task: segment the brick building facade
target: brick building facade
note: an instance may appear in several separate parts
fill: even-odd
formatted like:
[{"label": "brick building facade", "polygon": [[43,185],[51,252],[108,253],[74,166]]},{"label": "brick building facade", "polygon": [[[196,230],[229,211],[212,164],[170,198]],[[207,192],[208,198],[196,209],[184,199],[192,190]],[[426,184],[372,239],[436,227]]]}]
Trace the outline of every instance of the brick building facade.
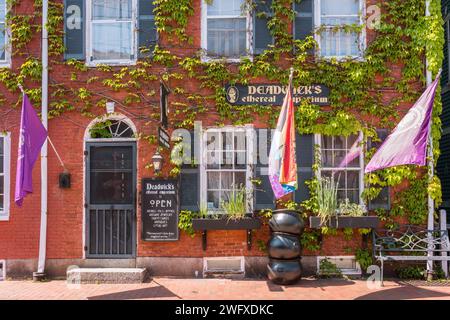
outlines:
[{"label": "brick building facade", "polygon": [[[193,238],[181,230],[178,241],[147,242],[141,239],[141,179],[155,177],[154,169],[148,166],[157,149],[157,142],[148,143],[143,136],[156,136],[159,125],[159,105],[160,79],[164,80],[172,92],[169,96],[169,133],[176,129],[174,123],[187,115],[177,113],[179,103],[186,103],[185,99],[174,93],[174,89],[178,88],[205,96],[211,94],[210,89],[201,87],[200,79],[163,79],[168,67],[157,61],[152,62],[145,87],[135,90],[142,102],[124,103],[133,90],[120,88],[104,90],[107,64],[117,73],[124,66],[140,67],[142,56],[136,48],[157,43],[161,49],[167,49],[181,58],[191,56],[204,49],[210,58],[216,55],[225,56],[231,59],[248,52],[255,54],[273,41],[260,19],[240,13],[242,1],[215,1],[210,5],[198,0],[191,1],[193,10],[186,27],[186,34],[193,39],[192,43],[174,43],[165,32],[156,33],[153,6],[150,1],[120,0],[101,1],[97,0],[57,0],[64,5],[66,53],[52,56],[50,63],[50,104],[60,88],[69,92],[66,101],[72,107],[57,115],[57,106],[51,106],[55,116],[49,120],[49,134],[71,177],[71,188],[60,188],[58,181],[63,170],[54,151],[49,148],[48,193],[47,272],[52,275],[63,275],[68,265],[91,266],[106,266],[149,267],[151,274],[194,276],[195,271],[202,272],[205,257],[243,257],[247,275],[264,273],[266,254],[257,244],[267,242],[270,230],[266,224],[253,232],[253,246],[247,248],[247,234],[245,230],[224,231],[208,231],[206,251],[202,247],[202,237],[199,231]],[[28,275],[36,269],[39,246],[40,198],[40,162],[36,162],[33,174],[34,193],[25,199],[23,207],[19,208],[14,203],[16,159],[21,108],[13,108],[19,99],[18,91],[9,91],[3,84],[0,89],[5,98],[0,128],[6,134],[3,138],[3,200],[3,213],[0,217],[0,260],[5,261],[6,275]],[[377,1],[348,0],[341,6],[329,1],[319,0],[303,0],[301,4],[295,4],[296,15],[289,27],[296,39],[304,39],[319,23],[341,24],[366,22],[366,9]],[[93,168],[95,160],[90,157],[101,143],[110,143],[112,147],[126,146],[122,155],[135,149],[134,162],[125,164],[123,176],[134,175],[129,181],[136,181],[124,192],[131,192],[114,202],[114,196],[108,197],[109,191],[103,189],[103,194],[95,194],[95,184],[88,185],[87,170]],[[197,168],[182,166],[180,178],[181,209],[199,210],[200,203],[214,210],[221,201],[221,187],[209,189],[208,182],[213,181],[213,174]],[[358,136],[343,138],[322,138],[316,135],[298,135],[300,189],[294,196],[295,201],[305,200],[309,195],[304,181],[312,177],[314,144],[320,144],[331,152],[348,150]],[[363,57],[364,48],[377,36],[374,30],[364,27],[361,33],[351,33],[347,35],[323,35],[320,55],[341,58],[346,56]],[[341,256],[354,255],[354,250],[362,245],[363,237],[356,231],[348,241],[339,230],[336,235],[324,235],[320,250],[315,252],[303,251],[303,263],[307,270],[315,271],[317,255]],[[111,233],[120,249],[114,253],[112,248],[96,249],[99,255],[89,253],[93,246],[93,228],[103,236],[101,246],[114,241],[106,235],[116,224],[112,214],[113,206],[125,203],[128,196],[131,213],[116,223],[133,234],[129,241]],[[363,159],[346,171],[346,181],[342,189],[343,196],[359,203],[363,185]],[[253,175],[261,175],[263,193],[255,194],[252,209],[275,208],[275,203],[268,182],[261,173],[263,165],[257,165]],[[117,134],[105,140],[98,140],[91,129],[106,119],[110,119],[115,130],[120,122],[129,131],[123,135]],[[26,59],[12,47],[12,58],[5,54],[4,67],[17,71]],[[202,121],[203,128],[214,127],[221,120],[217,111],[198,114],[195,120]],[[92,106],[87,115],[83,114],[84,100],[72,92],[87,87],[91,93]],[[31,14],[34,10],[32,1],[24,0],[14,7],[14,14]],[[371,209],[378,207],[388,208],[390,196],[395,190],[386,189]],[[173,166],[169,163],[170,151],[162,150],[164,164],[161,177],[168,177]],[[383,88],[378,92],[387,103],[399,96],[393,88]],[[254,115],[252,124],[255,128],[268,128],[268,118]],[[39,37],[33,37],[26,50],[39,57]],[[402,65],[390,64],[390,76],[401,80]],[[250,177],[247,170],[233,169],[231,175],[236,182],[243,173],[245,183]],[[75,58],[88,68],[82,72],[72,65],[62,62]],[[86,201],[88,192],[90,200],[98,196],[111,210]],[[115,102],[115,114],[106,115],[105,102]],[[27,76],[23,85],[28,89],[39,87]],[[402,112],[408,110],[412,103],[401,103],[398,109]],[[276,83],[260,77],[254,83]],[[107,222],[93,225],[93,217]],[[103,210],[101,214],[90,215],[92,209]],[[178,67],[172,67],[171,72],[186,72]],[[330,171],[336,166],[336,159],[331,159]],[[255,26],[250,31],[248,24]],[[129,74],[120,80],[129,79]],[[220,171],[215,175],[226,174]]]}]

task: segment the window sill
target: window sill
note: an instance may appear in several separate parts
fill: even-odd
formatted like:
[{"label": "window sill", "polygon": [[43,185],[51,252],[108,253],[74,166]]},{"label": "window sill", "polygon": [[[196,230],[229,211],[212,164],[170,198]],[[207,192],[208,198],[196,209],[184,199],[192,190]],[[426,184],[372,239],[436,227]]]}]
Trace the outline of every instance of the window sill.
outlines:
[{"label": "window sill", "polygon": [[9,221],[10,216],[8,215],[0,214],[0,221]]},{"label": "window sill", "polygon": [[243,56],[239,58],[216,57],[206,56],[207,55],[202,55],[201,60],[204,63],[223,62],[229,63],[232,64],[236,64],[240,63],[245,59],[250,59],[250,61],[253,61],[254,57],[249,55],[247,56]]},{"label": "window sill", "polygon": [[0,68],[6,68],[10,69],[11,67],[11,63],[9,62],[0,62]]},{"label": "window sill", "polygon": [[86,66],[92,68],[96,68],[96,67],[105,65],[113,67],[116,66],[132,66],[136,65],[137,61],[135,60],[117,61],[105,60],[107,61],[97,60],[99,61],[86,62]]},{"label": "window sill", "polygon": [[333,59],[339,62],[349,61],[353,61],[364,62],[365,60],[366,59],[362,56],[323,56],[319,55],[316,57],[320,60],[324,60],[328,61]]}]

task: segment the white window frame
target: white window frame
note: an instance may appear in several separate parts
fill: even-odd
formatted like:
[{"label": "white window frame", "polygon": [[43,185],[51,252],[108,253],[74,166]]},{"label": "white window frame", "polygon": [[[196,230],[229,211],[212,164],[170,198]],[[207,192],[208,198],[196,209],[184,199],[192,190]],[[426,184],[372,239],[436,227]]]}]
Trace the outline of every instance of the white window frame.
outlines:
[{"label": "white window frame", "polygon": [[0,176],[4,176],[4,183],[3,190],[4,188],[3,203],[3,210],[0,210],[0,221],[8,221],[10,216],[10,168],[11,146],[11,135],[9,131],[5,133],[1,133],[1,137],[3,137],[3,151],[4,149],[3,166],[4,172],[0,174]]},{"label": "white window frame", "polygon": [[[207,208],[207,150],[206,145],[207,137],[207,133],[212,132],[217,132],[244,131],[246,135],[246,148],[247,146],[246,155],[246,159],[247,163],[246,168],[246,180],[245,185],[247,192],[246,196],[247,208],[248,213],[253,212],[254,203],[253,198],[253,193],[254,187],[251,181],[254,176],[254,142],[256,138],[253,125],[247,125],[243,126],[228,126],[217,128],[209,128],[204,130],[201,134],[200,152],[201,156],[199,160],[200,176],[200,201],[199,208]],[[224,214],[224,212],[218,211],[207,212],[213,214]],[[227,172],[227,169],[223,170]]]},{"label": "white window frame", "polygon": [[[364,183],[364,170],[365,166],[364,161],[364,149],[362,146],[361,151],[361,153],[359,159],[359,167],[357,168],[347,168],[344,170],[351,171],[357,171],[359,170],[359,205],[365,206],[365,203],[363,198],[362,197],[365,188]],[[315,140],[315,144],[320,147],[320,152],[322,152],[322,138],[321,140],[322,135],[320,134],[315,134],[314,138]],[[321,174],[321,170],[324,169],[327,171],[329,171],[337,168],[333,167],[325,167],[323,168],[321,164],[318,169],[315,173],[316,175],[320,180]],[[358,137],[362,140],[363,134],[364,133],[360,132]],[[322,159],[319,160],[322,161]]]},{"label": "white window frame", "polygon": [[5,28],[5,41],[4,46],[5,54],[5,58],[4,60],[0,60],[0,68],[10,68],[11,66],[11,45],[10,41],[11,35],[10,37],[11,31],[11,30],[8,24],[7,26],[6,15],[9,13],[10,9],[9,5],[7,0],[3,0],[5,1],[4,6],[5,4],[5,22],[4,20]]},{"label": "white window frame", "polygon": [[[208,16],[207,11],[207,4],[206,0],[201,0],[201,46],[204,52],[201,57],[203,62],[210,62],[220,60],[225,60],[232,63],[237,63],[241,61],[241,59],[246,58],[252,59],[253,55],[253,19],[252,10],[248,10],[245,16],[246,20],[246,49],[248,53],[247,55],[244,55],[238,58],[234,57],[214,57],[208,56],[207,39],[207,22],[208,18],[241,18],[245,15],[236,16],[238,15],[228,15],[212,16]],[[245,3],[246,0],[242,1]]]},{"label": "white window frame", "polygon": [[[335,59],[339,61],[341,60],[352,59],[363,60],[364,54],[366,47],[366,27],[364,27],[360,33],[359,40],[359,54],[355,56],[321,56],[321,36],[319,32],[314,32],[314,36],[317,43],[316,57],[324,59]],[[316,30],[320,28],[322,24],[321,19],[321,6],[322,0],[314,0],[313,6],[314,14],[314,29]],[[365,0],[359,0],[359,16],[360,24],[364,26],[364,20],[366,9]]]},{"label": "white window frame", "polygon": [[[132,42],[131,46],[133,59],[119,59],[97,60],[92,60],[92,52],[93,48],[92,41],[93,37],[92,32],[92,0],[86,0],[86,5],[86,65],[90,67],[94,67],[98,65],[109,65],[113,66],[130,65],[135,65],[137,61],[137,55],[138,51],[137,44],[138,29],[137,12],[137,0],[132,0],[132,13],[131,20],[132,25],[131,29],[132,35]],[[117,20],[101,20],[104,22],[114,22]]]}]

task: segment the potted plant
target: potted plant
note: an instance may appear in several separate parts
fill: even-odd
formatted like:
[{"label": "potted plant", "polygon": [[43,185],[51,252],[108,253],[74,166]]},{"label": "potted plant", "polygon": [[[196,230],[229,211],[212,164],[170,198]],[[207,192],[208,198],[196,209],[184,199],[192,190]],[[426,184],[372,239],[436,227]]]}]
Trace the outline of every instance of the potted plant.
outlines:
[{"label": "potted plant", "polygon": [[205,208],[201,209],[204,213],[200,215],[203,218],[197,218],[192,220],[194,230],[245,230],[258,229],[261,227],[261,223],[259,219],[255,217],[251,213],[247,213],[247,209],[246,200],[247,192],[246,188],[241,186],[240,188],[232,192],[228,200],[221,202],[221,212],[210,212]]},{"label": "potted plant", "polygon": [[367,216],[364,206],[358,204],[352,203],[347,199],[338,204],[337,194],[338,184],[329,178],[323,178],[318,181],[317,188],[318,209],[317,216],[310,216],[310,227],[316,229],[324,227],[339,228],[375,228],[379,225],[380,221],[377,216]]}]

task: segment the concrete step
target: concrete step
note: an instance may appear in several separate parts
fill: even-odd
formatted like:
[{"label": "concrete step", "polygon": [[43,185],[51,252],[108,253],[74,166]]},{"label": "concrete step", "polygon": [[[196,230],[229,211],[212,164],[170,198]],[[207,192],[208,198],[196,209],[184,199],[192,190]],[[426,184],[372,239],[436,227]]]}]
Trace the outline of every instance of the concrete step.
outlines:
[{"label": "concrete step", "polygon": [[204,279],[205,278],[228,279],[239,280],[245,279],[245,274],[244,272],[236,271],[205,271],[203,275]]},{"label": "concrete step", "polygon": [[146,268],[74,268],[67,271],[67,281],[72,284],[78,284],[95,283],[101,284],[105,283],[124,284],[141,283],[146,280],[147,272]]}]

